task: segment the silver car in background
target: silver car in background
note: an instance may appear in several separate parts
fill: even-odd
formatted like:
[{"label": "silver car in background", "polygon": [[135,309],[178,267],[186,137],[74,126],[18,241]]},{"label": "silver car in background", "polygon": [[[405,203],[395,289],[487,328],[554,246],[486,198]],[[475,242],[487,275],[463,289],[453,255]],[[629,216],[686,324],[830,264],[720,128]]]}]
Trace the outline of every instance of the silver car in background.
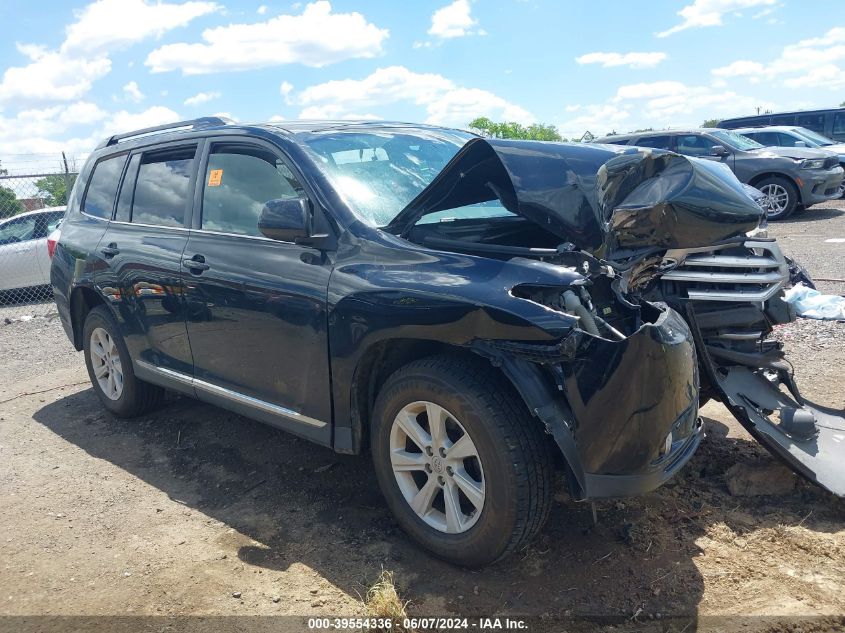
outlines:
[{"label": "silver car in background", "polygon": [[40,209],[22,213],[0,221],[0,292],[4,292],[47,285],[50,283],[50,255],[48,249],[48,235],[58,227],[65,215],[65,206]]}]

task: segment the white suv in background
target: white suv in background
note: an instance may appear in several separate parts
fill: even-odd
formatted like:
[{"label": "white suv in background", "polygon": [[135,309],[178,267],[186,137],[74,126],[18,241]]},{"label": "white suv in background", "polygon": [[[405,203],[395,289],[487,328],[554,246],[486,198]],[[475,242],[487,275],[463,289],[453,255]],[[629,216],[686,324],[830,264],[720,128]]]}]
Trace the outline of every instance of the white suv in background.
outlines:
[{"label": "white suv in background", "polygon": [[50,284],[50,254],[48,250],[48,236],[58,227],[65,215],[65,206],[47,208],[23,213],[0,221],[0,291],[6,291],[46,285]]}]

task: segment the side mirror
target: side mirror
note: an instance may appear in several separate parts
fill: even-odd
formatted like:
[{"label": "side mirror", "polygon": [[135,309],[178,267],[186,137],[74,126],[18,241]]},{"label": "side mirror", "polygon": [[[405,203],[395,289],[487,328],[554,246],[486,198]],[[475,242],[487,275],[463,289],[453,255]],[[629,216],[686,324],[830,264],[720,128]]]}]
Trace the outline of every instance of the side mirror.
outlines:
[{"label": "side mirror", "polygon": [[305,198],[296,198],[294,199],[276,199],[266,202],[262,209],[258,221],[258,229],[265,236],[271,239],[293,243],[311,237],[311,215],[309,203]]},{"label": "side mirror", "polygon": [[794,147],[807,147],[807,143],[799,140],[794,142]]},{"label": "side mirror", "polygon": [[731,153],[722,145],[714,145],[711,148],[710,156],[715,156],[722,157],[727,156]]}]

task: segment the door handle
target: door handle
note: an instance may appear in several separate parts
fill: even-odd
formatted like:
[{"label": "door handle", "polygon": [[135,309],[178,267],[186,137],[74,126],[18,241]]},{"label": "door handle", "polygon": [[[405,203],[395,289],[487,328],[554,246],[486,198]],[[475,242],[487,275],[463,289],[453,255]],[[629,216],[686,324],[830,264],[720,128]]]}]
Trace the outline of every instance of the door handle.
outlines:
[{"label": "door handle", "polygon": [[204,256],[198,254],[190,258],[186,258],[182,260],[182,264],[196,274],[200,274],[201,272],[209,269],[210,267],[205,261]]},{"label": "door handle", "polygon": [[118,248],[116,243],[110,243],[108,246],[101,249],[101,252],[107,259],[115,256],[120,252]]}]

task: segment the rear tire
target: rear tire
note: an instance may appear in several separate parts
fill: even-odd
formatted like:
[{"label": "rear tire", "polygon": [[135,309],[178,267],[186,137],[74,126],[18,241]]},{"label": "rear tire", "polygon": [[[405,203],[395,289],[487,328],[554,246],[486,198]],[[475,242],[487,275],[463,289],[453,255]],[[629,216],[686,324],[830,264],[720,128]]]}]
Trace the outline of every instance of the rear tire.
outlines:
[{"label": "rear tire", "polygon": [[795,211],[799,204],[799,193],[797,187],[788,179],[778,176],[770,176],[755,182],[754,186],[766,195],[762,202],[763,206],[767,209],[767,219],[773,221],[778,221],[786,219]]},{"label": "rear tire", "polygon": [[[509,383],[485,362],[448,356],[435,356],[413,362],[394,373],[384,385],[377,398],[372,419],[371,449],[378,482],[389,506],[402,528],[418,543],[434,555],[457,565],[476,567],[491,563],[528,543],[544,525],[550,508],[554,465],[540,423],[532,417]],[[432,427],[429,417],[441,420]]]},{"label": "rear tire", "polygon": [[83,346],[86,366],[95,392],[105,408],[118,417],[130,418],[140,415],[150,410],[162,402],[165,393],[162,388],[142,381],[135,376],[130,355],[113,317],[105,305],[94,307],[87,315],[83,329]]}]

